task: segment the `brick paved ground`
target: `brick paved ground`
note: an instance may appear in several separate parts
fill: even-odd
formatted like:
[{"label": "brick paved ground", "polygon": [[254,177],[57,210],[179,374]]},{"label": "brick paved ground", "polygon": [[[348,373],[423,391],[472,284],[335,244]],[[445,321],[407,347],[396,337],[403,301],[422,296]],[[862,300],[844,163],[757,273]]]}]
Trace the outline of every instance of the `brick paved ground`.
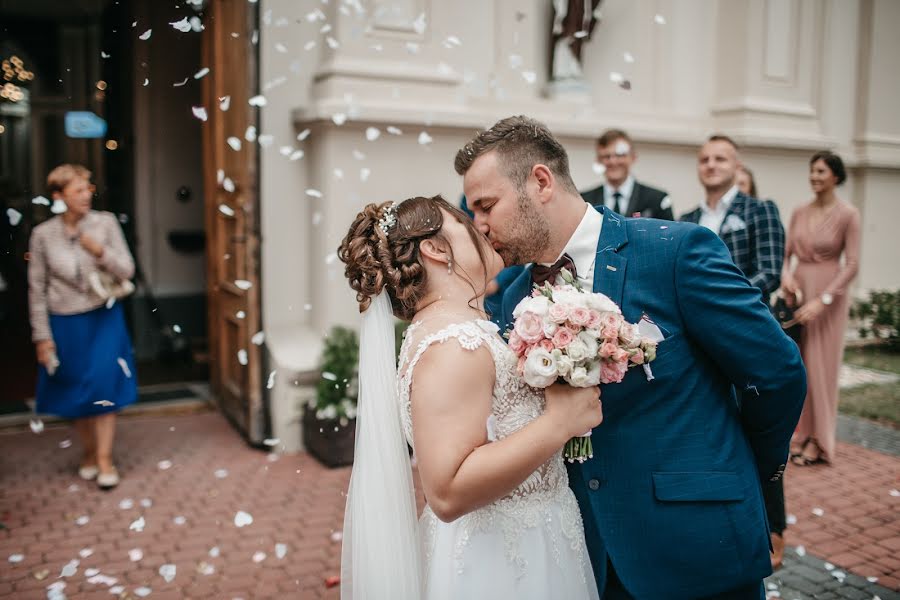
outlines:
[{"label": "brick paved ground", "polygon": [[[338,587],[326,588],[325,578],[338,573],[341,544],[332,535],[340,531],[348,469],[326,470],[306,455],[277,456],[250,449],[217,412],[190,415],[123,418],[120,423],[117,462],[125,480],[115,491],[104,493],[76,478],[79,448],[68,426],[50,424],[41,436],[27,431],[0,431],[0,541],[0,597],[23,598],[63,597],[48,591],[48,586],[65,586],[61,592],[68,598],[110,598],[120,585],[123,597],[136,598],[150,590],[150,599],[231,598],[339,598]],[[788,511],[797,517],[787,535],[788,544],[804,546],[805,557],[789,551],[787,567],[769,581],[781,598],[900,598],[900,558],[900,499],[891,493],[899,487],[900,458],[841,443],[836,467],[789,468],[787,475]],[[834,563],[836,570],[854,574],[841,580],[814,557]],[[234,523],[239,510],[252,515],[253,523],[239,528]],[[172,575],[164,565],[174,565],[174,578],[168,583],[163,575]],[[878,577],[874,584],[862,578]]]}]

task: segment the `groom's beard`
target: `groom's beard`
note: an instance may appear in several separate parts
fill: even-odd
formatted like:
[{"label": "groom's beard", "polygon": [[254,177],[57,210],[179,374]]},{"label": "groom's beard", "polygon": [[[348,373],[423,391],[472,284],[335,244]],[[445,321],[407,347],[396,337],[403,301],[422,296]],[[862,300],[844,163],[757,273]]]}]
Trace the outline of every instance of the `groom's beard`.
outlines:
[{"label": "groom's beard", "polygon": [[522,265],[537,261],[547,248],[550,240],[550,226],[546,219],[533,205],[528,197],[521,194],[518,199],[518,213],[512,221],[512,226],[506,235],[504,240],[498,240],[502,245],[497,251],[503,260],[505,266]]}]

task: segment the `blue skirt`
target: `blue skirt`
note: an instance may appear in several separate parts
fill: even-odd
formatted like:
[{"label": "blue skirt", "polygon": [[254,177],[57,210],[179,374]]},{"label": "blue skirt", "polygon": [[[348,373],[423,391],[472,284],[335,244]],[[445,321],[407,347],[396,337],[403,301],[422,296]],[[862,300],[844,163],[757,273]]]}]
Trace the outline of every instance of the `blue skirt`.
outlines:
[{"label": "blue skirt", "polygon": [[136,401],[137,395],[136,373],[131,341],[127,331],[122,306],[117,302],[109,309],[104,306],[85,313],[70,315],[49,315],[49,321],[60,364],[52,377],[43,366],[39,366],[37,389],[37,412],[72,419],[87,417],[118,411]]}]

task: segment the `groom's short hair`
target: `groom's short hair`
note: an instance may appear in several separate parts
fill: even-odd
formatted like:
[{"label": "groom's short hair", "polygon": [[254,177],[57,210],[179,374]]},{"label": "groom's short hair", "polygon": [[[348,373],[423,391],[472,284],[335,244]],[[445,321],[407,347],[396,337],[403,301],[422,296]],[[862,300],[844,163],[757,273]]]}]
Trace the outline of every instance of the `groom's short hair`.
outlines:
[{"label": "groom's short hair", "polygon": [[564,148],[544,124],[525,116],[519,115],[500,120],[489,129],[480,132],[457,153],[455,160],[455,170],[460,175],[465,175],[473,163],[481,156],[491,151],[497,151],[499,165],[502,171],[513,183],[520,192],[524,191],[526,182],[531,170],[535,164],[545,164],[551,171],[559,182],[570,192],[577,194],[578,191],[570,175],[568,157]]}]

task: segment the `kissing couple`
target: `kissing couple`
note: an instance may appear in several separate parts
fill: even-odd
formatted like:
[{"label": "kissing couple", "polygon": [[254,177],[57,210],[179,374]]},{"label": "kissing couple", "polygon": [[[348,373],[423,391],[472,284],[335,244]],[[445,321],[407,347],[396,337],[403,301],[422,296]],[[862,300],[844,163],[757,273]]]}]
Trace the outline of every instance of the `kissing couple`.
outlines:
[{"label": "kissing couple", "polygon": [[[643,600],[764,599],[763,578],[770,574],[769,536],[760,482],[780,479],[805,396],[806,375],[799,353],[713,231],[693,224],[630,218],[585,203],[572,181],[566,150],[544,125],[522,115],[501,120],[460,149],[455,161],[474,220],[438,196],[367,205],[355,218],[338,251],[362,312],[356,453],[346,507],[342,555],[342,598],[346,600],[631,599]],[[530,387],[517,372],[517,356],[500,334],[513,322],[513,311],[538,278],[561,284],[564,265],[584,289],[603,294],[617,304],[627,322],[651,321],[661,337],[650,377],[634,368],[618,384],[579,388],[557,383],[543,390]],[[528,265],[503,294],[501,314],[484,313],[485,290],[503,266]],[[593,458],[566,465],[560,451],[569,439],[592,429]],[[419,519],[408,446],[412,446],[426,503]],[[397,363],[394,357],[394,317],[410,322]]]}]

